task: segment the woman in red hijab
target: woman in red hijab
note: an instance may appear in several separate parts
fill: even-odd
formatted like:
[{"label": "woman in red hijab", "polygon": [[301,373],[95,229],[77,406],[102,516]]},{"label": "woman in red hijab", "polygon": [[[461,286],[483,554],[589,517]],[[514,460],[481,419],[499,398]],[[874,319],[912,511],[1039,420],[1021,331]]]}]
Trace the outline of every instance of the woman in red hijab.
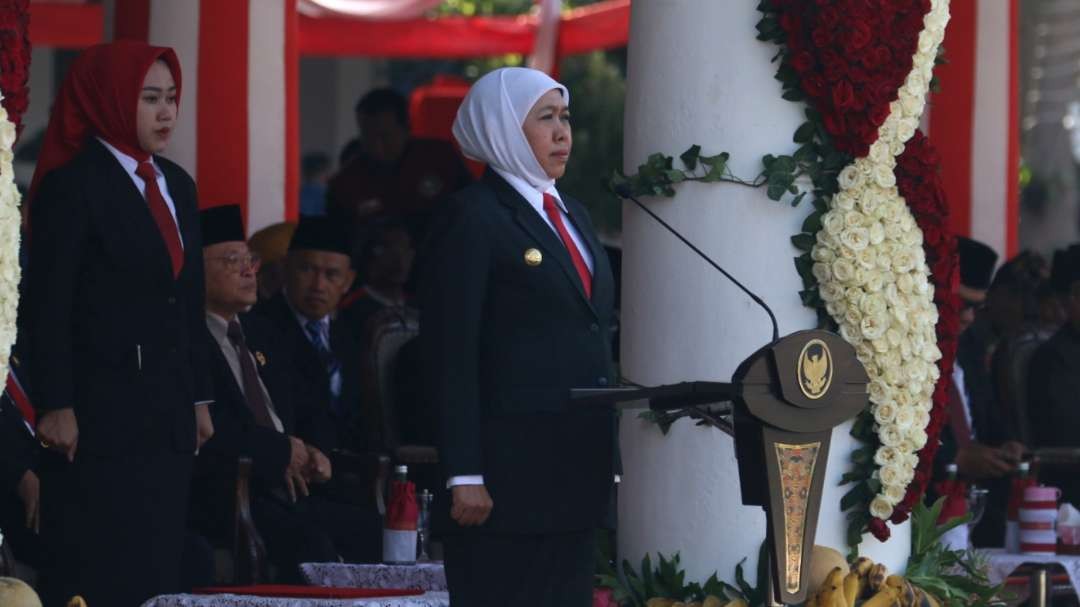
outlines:
[{"label": "woman in red hijab", "polygon": [[180,67],[173,50],[127,41],[91,47],[75,60],[55,103],[30,193],[30,264],[27,275],[29,362],[33,400],[38,411],[37,435],[46,451],[42,457],[41,523],[43,540],[56,563],[42,575],[47,606],[81,593],[91,605],[131,607],[154,595],[177,590],[193,452],[213,431],[206,408],[211,398],[198,332],[205,331],[203,267],[195,185],[182,168],[160,156],[176,124],[181,87]]}]

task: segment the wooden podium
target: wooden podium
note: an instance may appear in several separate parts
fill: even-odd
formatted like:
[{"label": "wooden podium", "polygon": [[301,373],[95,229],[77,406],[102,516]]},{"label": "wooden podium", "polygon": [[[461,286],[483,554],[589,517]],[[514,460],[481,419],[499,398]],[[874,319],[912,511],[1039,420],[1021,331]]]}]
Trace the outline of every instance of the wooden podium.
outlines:
[{"label": "wooden podium", "polygon": [[572,390],[571,398],[579,405],[668,410],[688,408],[715,403],[729,402],[743,504],[763,507],[767,517],[767,539],[770,547],[773,596],[782,604],[802,603],[806,597],[810,554],[813,547],[832,429],[860,412],[868,403],[867,386],[869,379],[852,346],[835,334],[817,329],[790,334],[759,349],[738,366],[730,382],[690,382],[649,388],[629,387]]}]

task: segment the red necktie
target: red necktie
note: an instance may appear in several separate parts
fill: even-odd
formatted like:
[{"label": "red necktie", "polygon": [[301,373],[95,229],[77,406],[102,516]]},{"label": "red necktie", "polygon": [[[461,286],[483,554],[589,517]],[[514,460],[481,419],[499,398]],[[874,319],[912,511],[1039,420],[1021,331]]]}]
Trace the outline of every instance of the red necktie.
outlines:
[{"label": "red necktie", "polygon": [[578,248],[566,228],[554,197],[547,193],[543,193],[543,208],[559,235],[568,251],[572,262],[581,280],[587,298],[591,298],[591,274]]},{"label": "red necktie", "polygon": [[13,370],[9,370],[6,385],[6,392],[9,397],[15,404],[28,424],[34,429],[36,426],[36,415],[28,397],[15,377]]},{"label": "red necktie", "polygon": [[152,164],[148,161],[140,162],[134,173],[144,180],[146,187],[145,192],[149,209],[164,241],[170,257],[174,278],[178,277],[183,265],[183,249],[180,241],[176,223],[158,186],[156,172]]}]

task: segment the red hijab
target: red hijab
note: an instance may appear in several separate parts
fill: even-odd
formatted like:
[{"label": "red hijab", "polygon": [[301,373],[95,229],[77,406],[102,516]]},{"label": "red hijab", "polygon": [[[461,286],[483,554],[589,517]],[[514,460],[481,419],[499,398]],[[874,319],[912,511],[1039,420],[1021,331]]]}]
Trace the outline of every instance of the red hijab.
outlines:
[{"label": "red hijab", "polygon": [[100,137],[119,150],[141,162],[151,156],[139,144],[136,125],[137,108],[146,74],[155,61],[162,60],[168,65],[176,85],[176,96],[178,106],[181,92],[181,72],[179,62],[172,48],[151,46],[142,42],[125,40],[92,46],[79,55],[73,63],[54,103],[42,148],[35,169],[27,202],[32,200],[41,179],[52,170],[69,162],[80,152],[88,139],[94,136]]}]

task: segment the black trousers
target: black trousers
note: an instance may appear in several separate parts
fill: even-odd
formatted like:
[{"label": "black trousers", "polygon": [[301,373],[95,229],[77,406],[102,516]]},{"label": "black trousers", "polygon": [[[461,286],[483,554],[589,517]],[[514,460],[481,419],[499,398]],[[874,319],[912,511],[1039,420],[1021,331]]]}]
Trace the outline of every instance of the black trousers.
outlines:
[{"label": "black trousers", "polygon": [[42,488],[41,503],[42,537],[53,564],[43,572],[41,591],[45,606],[62,605],[75,594],[81,595],[89,604],[116,607],[136,607],[155,595],[179,591],[189,485],[193,458],[191,454],[169,452],[150,455],[106,456],[79,453],[72,465],[55,452],[43,453],[40,469]]},{"label": "black trousers", "polygon": [[273,496],[258,496],[253,501],[252,507],[255,524],[266,545],[268,558],[276,567],[282,582],[303,583],[298,564],[305,562],[337,562],[339,556],[347,562],[379,562],[381,558],[382,519],[377,512],[315,496],[302,497],[294,505]]},{"label": "black trousers", "polygon": [[16,560],[35,569],[41,570],[46,564],[45,553],[38,534],[26,527],[25,507],[23,503],[13,492],[11,495],[0,497],[0,528],[3,532],[4,542],[9,544]]},{"label": "black trousers", "polygon": [[591,607],[595,564],[595,530],[552,535],[444,535],[445,567],[451,602],[454,607],[502,607],[509,604],[518,607]]}]

